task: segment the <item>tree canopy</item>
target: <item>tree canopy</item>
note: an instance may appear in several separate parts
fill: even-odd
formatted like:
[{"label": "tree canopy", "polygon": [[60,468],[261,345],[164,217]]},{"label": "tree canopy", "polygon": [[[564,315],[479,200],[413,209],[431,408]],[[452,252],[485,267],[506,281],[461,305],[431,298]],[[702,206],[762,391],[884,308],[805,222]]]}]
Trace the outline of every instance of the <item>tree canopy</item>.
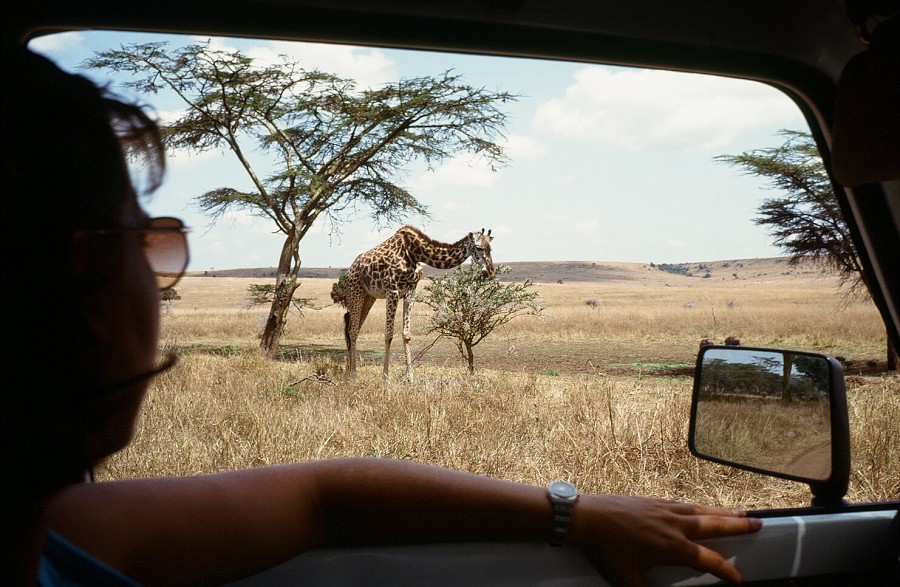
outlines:
[{"label": "tree canopy", "polygon": [[[758,215],[754,222],[767,227],[774,240],[774,244],[790,255],[789,263],[796,264],[805,259],[810,259],[825,268],[835,270],[849,297],[869,295],[869,283],[823,162],[812,135],[807,132],[792,130],[780,130],[784,141],[780,146],[750,151],[737,155],[722,155],[715,157],[716,161],[744,168],[745,173],[769,178],[769,187],[779,192],[778,196],[765,198],[758,209]],[[899,360],[889,336],[887,342],[887,368],[895,371]]]},{"label": "tree canopy", "polygon": [[[404,79],[376,88],[358,88],[355,82],[323,71],[306,69],[284,54],[271,64],[261,64],[238,51],[213,48],[209,42],[173,48],[162,42],[129,45],[95,54],[82,67],[131,74],[124,86],[144,95],[171,90],[186,106],[175,120],[161,123],[166,146],[200,152],[211,150],[231,151],[251,181],[252,190],[221,186],[198,195],[197,204],[215,220],[231,208],[245,209],[270,219],[285,238],[277,269],[274,297],[260,347],[264,355],[275,357],[301,263],[299,245],[316,221],[328,222],[332,231],[364,209],[379,226],[390,225],[413,213],[427,215],[427,207],[408,191],[402,181],[413,161],[423,161],[429,168],[462,152],[481,158],[495,169],[507,161],[498,139],[502,137],[508,115],[498,107],[518,97],[506,92],[493,92],[463,84],[461,76],[450,71],[438,75]],[[254,155],[263,155],[269,166],[259,169]]]},{"label": "tree canopy", "polygon": [[417,300],[422,302],[433,310],[427,332],[453,339],[461,355],[467,362],[469,373],[474,372],[474,347],[499,327],[521,315],[542,315],[543,310],[537,292],[531,290],[533,284],[528,280],[522,283],[502,283],[497,276],[510,273],[509,267],[499,266],[492,278],[485,278],[481,267],[474,264],[459,266],[452,272],[429,277],[429,282],[423,287],[424,295],[417,296]]},{"label": "tree canopy", "polygon": [[816,144],[810,133],[794,130],[781,130],[779,134],[785,140],[780,146],[750,151],[737,155],[720,155],[714,160],[743,168],[747,174],[769,178],[769,187],[778,192],[777,196],[765,198],[759,208],[755,224],[767,227],[774,243],[790,256],[789,262],[794,265],[805,259],[812,260],[825,268],[836,270],[843,285],[847,287],[850,294],[867,294],[866,277]]}]

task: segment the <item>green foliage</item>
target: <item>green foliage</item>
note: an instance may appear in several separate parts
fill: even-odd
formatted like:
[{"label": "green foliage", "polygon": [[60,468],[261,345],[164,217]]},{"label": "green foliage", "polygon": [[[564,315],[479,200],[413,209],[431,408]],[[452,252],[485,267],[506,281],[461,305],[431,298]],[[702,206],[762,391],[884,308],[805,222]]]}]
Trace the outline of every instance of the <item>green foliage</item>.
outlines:
[{"label": "green foliage", "polygon": [[332,301],[337,304],[343,304],[345,300],[346,271],[341,271],[339,275],[338,281],[333,284],[330,294]]},{"label": "green foliage", "polygon": [[655,265],[655,267],[662,271],[686,276],[691,277],[692,274],[685,265],[681,264],[670,264],[665,263],[661,264]]},{"label": "green foliage", "polygon": [[170,302],[174,300],[180,300],[181,297],[174,288],[169,288],[161,292],[161,300],[164,302]]},{"label": "green foliage", "polygon": [[817,147],[810,133],[783,129],[779,134],[784,138],[783,144],[776,147],[755,150],[736,155],[723,155],[715,157],[716,161],[744,168],[746,174],[769,178],[768,188],[780,192],[779,196],[764,199],[757,211],[756,225],[767,226],[775,244],[790,256],[790,263],[795,264],[804,259],[810,259],[828,268],[837,270],[842,281],[851,294],[864,293],[867,289],[865,274]]},{"label": "green foliage", "polygon": [[248,305],[251,306],[258,305],[271,302],[274,296],[275,284],[250,284],[247,289],[248,291]]},{"label": "green foliage", "polygon": [[511,272],[508,267],[498,266],[493,278],[485,278],[480,267],[475,264],[468,264],[446,274],[429,277],[429,283],[422,288],[425,294],[416,297],[433,310],[427,332],[453,339],[461,355],[466,359],[470,373],[474,371],[474,347],[498,327],[521,315],[542,315],[543,310],[537,292],[531,290],[533,284],[528,279],[523,283],[502,283],[497,277]]},{"label": "green foliage", "polygon": [[[276,284],[250,284],[247,289],[248,291],[248,307],[259,305],[272,303],[275,296]],[[314,306],[312,298],[292,297],[291,304],[299,313],[302,317],[305,309],[319,309]]]},{"label": "green foliage", "polygon": [[789,373],[793,364],[794,370],[786,381],[783,372],[784,366],[782,362],[771,359],[758,358],[756,363],[731,363],[722,359],[710,359],[704,367],[702,394],[709,397],[724,393],[754,394],[761,397],[777,397],[789,402],[793,398],[809,398],[820,399],[827,396],[829,381],[829,373],[825,361],[787,355]]}]

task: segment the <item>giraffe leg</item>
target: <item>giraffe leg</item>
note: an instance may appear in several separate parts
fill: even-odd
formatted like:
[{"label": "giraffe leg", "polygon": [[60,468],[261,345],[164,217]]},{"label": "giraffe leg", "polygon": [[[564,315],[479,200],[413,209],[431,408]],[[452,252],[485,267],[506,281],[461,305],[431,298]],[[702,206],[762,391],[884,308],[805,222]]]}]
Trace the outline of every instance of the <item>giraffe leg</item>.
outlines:
[{"label": "giraffe leg", "polygon": [[346,375],[355,375],[355,340],[351,336],[351,314],[348,310],[344,315],[344,325],[345,343],[347,351],[346,362]]},{"label": "giraffe leg", "polygon": [[386,305],[385,345],[383,375],[386,379],[388,377],[390,360],[390,352],[394,328],[394,323],[396,311],[399,300],[399,293],[396,289],[387,292],[385,297]]},{"label": "giraffe leg", "polygon": [[414,301],[415,289],[404,296],[402,327],[402,335],[406,364],[406,374],[407,380],[412,381],[413,377],[412,372],[412,364],[411,349],[410,345],[411,337],[410,321],[411,317],[411,309]]},{"label": "giraffe leg", "polygon": [[345,333],[347,348],[346,375],[350,377],[356,377],[356,341],[360,327],[360,323],[358,311],[349,310],[345,315]]},{"label": "giraffe leg", "polygon": [[347,362],[347,374],[352,377],[356,377],[357,339],[362,326],[369,312],[376,299],[367,295],[354,305],[352,309],[348,311],[345,317],[345,334],[347,342],[348,351]]}]

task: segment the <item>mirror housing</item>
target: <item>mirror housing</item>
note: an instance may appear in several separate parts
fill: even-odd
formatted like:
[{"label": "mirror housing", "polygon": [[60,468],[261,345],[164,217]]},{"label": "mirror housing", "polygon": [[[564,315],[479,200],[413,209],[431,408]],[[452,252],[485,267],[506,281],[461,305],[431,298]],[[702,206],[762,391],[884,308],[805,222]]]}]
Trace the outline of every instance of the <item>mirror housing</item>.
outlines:
[{"label": "mirror housing", "polygon": [[705,346],[697,355],[689,428],[689,450],[699,458],[745,470],[809,484],[813,496],[812,505],[818,507],[841,506],[848,487],[850,463],[849,426],[843,370],[839,361],[826,355],[789,350],[731,346]]}]

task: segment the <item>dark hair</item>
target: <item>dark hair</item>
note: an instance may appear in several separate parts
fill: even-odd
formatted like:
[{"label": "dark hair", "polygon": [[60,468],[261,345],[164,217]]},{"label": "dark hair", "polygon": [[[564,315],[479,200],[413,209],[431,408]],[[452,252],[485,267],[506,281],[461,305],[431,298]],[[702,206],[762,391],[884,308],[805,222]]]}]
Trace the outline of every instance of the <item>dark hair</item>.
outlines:
[{"label": "dark hair", "polygon": [[158,127],[141,107],[126,103],[82,76],[64,72],[52,62],[20,45],[3,45],[3,165],[2,260],[4,328],[8,340],[2,363],[7,384],[1,393],[3,458],[6,466],[36,470],[33,478],[18,478],[33,491],[62,484],[60,467],[71,467],[59,437],[60,422],[78,427],[79,416],[93,385],[87,365],[92,360],[92,340],[82,314],[82,295],[72,274],[70,248],[77,230],[119,226],[123,207],[137,196],[127,161],[144,160],[141,169],[150,192],[160,184],[164,169],[164,152]]}]

